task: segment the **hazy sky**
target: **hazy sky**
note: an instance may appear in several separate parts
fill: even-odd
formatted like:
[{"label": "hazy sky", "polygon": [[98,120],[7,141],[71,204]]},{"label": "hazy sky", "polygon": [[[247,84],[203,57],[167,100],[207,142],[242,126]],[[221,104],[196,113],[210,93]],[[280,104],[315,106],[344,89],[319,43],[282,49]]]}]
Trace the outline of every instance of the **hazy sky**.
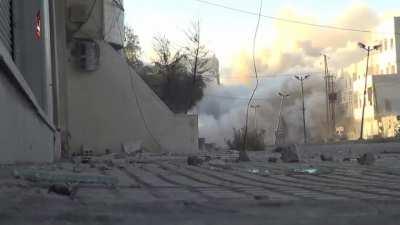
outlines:
[{"label": "hazy sky", "polygon": [[[171,41],[176,49],[185,44],[184,30],[188,28],[191,22],[197,18],[201,21],[203,41],[207,46],[220,60],[222,74],[232,73],[244,75],[249,75],[252,41],[256,24],[257,17],[209,5],[193,0],[125,0],[126,18],[126,23],[134,29],[139,38],[144,54],[142,58],[146,61],[151,61],[153,37],[158,34],[165,34]],[[309,69],[317,64],[315,53],[313,62],[308,53],[326,50],[339,61],[339,57],[347,62],[351,59],[358,60],[355,43],[362,39],[360,35],[349,32],[335,31],[281,22],[264,18],[261,22],[259,34],[257,41],[259,64],[262,73],[267,72],[272,73],[285,72],[289,67],[282,64],[288,60],[290,68],[301,67]],[[361,1],[339,0],[291,0],[282,0],[278,1],[264,0],[262,14],[314,23],[368,29],[374,29],[381,21],[385,14],[400,15],[392,12],[400,10],[400,2],[396,0],[377,0]],[[257,12],[260,2],[259,0],[208,0],[211,2],[253,12]],[[340,62],[333,62],[340,66]],[[310,60],[304,60],[308,56]]]}]

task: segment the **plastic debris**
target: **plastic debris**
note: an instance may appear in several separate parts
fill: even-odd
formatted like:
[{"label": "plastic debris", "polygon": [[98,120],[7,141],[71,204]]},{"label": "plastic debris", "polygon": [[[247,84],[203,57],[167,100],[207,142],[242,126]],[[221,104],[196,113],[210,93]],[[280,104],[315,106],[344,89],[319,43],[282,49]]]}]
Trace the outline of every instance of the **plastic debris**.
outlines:
[{"label": "plastic debris", "polygon": [[316,175],[327,174],[332,173],[332,169],[328,168],[318,168],[310,167],[308,168],[298,168],[290,169],[288,172],[289,176],[290,174],[301,175]]}]

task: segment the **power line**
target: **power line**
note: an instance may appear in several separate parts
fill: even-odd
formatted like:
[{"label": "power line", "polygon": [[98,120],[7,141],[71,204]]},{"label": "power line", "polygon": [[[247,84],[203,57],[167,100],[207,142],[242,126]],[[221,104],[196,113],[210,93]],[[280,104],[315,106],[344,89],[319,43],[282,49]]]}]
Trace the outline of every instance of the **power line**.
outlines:
[{"label": "power line", "polygon": [[[351,27],[343,27],[331,25],[328,25],[313,23],[290,19],[279,17],[272,16],[261,14],[261,17],[272,20],[280,21],[281,22],[297,24],[307,26],[329,29],[352,32],[367,33],[373,34],[400,35],[400,33],[394,33],[376,32],[371,30],[355,28]],[[236,8],[222,4],[209,1],[205,0],[192,0],[200,3],[209,5],[229,10],[239,12],[245,14],[256,16],[258,16],[258,13]]]},{"label": "power line", "polygon": [[263,4],[263,0],[260,0],[260,5],[258,14],[258,18],[256,27],[253,39],[253,47],[252,51],[253,65],[256,78],[256,84],[251,96],[248,102],[246,112],[245,130],[244,133],[244,141],[243,148],[239,155],[239,160],[249,161],[249,159],[246,153],[245,153],[247,145],[247,137],[248,129],[249,111],[250,105],[257,90],[259,83],[257,67],[256,62],[256,55],[255,57],[256,51],[256,42],[260,24],[262,8]]}]

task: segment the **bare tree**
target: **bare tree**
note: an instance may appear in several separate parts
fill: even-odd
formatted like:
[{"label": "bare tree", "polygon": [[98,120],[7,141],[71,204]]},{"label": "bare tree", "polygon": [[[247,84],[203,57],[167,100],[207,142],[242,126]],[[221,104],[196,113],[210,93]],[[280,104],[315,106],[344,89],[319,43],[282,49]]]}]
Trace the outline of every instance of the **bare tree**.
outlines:
[{"label": "bare tree", "polygon": [[127,58],[128,63],[134,67],[138,67],[137,66],[142,64],[141,60],[140,59],[142,53],[138,36],[134,33],[134,30],[130,27],[126,26],[124,27],[125,31],[124,48],[124,52]]},{"label": "bare tree", "polygon": [[167,82],[167,86],[169,87],[173,78],[173,76],[177,74],[177,70],[182,69],[182,65],[181,62],[185,55],[181,54],[179,50],[173,54],[171,51],[171,42],[167,39],[165,35],[159,35],[154,38],[153,49],[156,55],[156,57],[153,61],[156,69],[158,73],[159,73],[165,78]]},{"label": "bare tree", "polygon": [[[185,52],[192,77],[192,82],[193,88],[196,84],[196,81],[203,78],[203,76],[210,70],[209,61],[211,57],[210,56],[209,52],[204,44],[202,43],[200,22],[201,21],[197,20],[192,23],[189,29],[185,32],[188,42],[187,46],[185,48]],[[193,105],[193,91],[189,100],[189,106]],[[190,108],[188,106],[186,113]]]}]

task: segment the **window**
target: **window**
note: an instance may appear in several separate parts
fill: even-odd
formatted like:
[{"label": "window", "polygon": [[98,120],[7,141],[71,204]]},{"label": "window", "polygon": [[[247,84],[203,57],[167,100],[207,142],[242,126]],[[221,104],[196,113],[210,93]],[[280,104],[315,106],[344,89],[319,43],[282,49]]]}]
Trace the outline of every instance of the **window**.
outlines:
[{"label": "window", "polygon": [[394,40],[392,37],[390,40],[390,49],[394,49]]},{"label": "window", "polygon": [[396,73],[395,69],[396,71],[395,66],[396,65],[392,65],[391,70],[392,68],[392,74],[395,74]]}]

